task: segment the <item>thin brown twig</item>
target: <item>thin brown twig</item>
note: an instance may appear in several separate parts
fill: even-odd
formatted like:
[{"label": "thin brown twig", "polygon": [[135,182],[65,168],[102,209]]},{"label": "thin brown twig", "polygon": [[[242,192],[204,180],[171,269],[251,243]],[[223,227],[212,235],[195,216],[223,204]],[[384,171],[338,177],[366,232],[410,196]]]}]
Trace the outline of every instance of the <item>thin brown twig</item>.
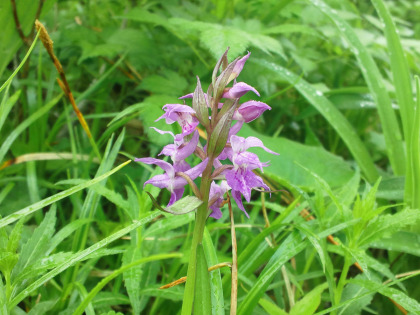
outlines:
[{"label": "thin brown twig", "polygon": [[[23,32],[21,24],[18,15],[17,11],[16,2],[15,0],[11,0],[11,6],[13,17],[15,23],[16,29],[19,35],[19,36],[25,45],[29,48],[31,44],[35,31],[35,25],[33,25],[30,32],[28,36],[26,36]],[[36,21],[39,17],[41,13],[43,5],[45,0],[40,0],[38,6],[35,16]]]},{"label": "thin brown twig", "polygon": [[236,237],[235,226],[232,208],[231,203],[230,195],[231,194],[227,193],[227,198],[229,211],[231,222],[231,228],[232,250],[232,255],[231,288],[231,302],[230,315],[236,315],[237,309],[237,295],[238,273],[237,250],[237,246]]},{"label": "thin brown twig", "polygon": [[18,32],[19,36],[23,42],[27,47],[30,47],[30,44],[27,38],[24,34],[18,17],[15,0],[11,0],[11,4],[12,12],[16,28],[17,32]]},{"label": "thin brown twig", "polygon": [[[158,289],[167,289],[175,286],[186,282],[187,278],[188,277],[184,276],[168,284],[162,286]],[[233,265],[229,262],[223,262],[225,263],[220,263],[215,265],[208,268],[209,273],[210,272],[223,267],[227,267],[231,268],[232,266]]]}]

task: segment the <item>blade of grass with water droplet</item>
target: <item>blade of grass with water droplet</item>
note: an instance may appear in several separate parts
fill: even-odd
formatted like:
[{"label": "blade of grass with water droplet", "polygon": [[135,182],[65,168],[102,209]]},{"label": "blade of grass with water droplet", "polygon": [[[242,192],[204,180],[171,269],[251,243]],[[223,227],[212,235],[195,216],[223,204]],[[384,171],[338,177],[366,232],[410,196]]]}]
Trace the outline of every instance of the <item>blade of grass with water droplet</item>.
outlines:
[{"label": "blade of grass with water droplet", "polygon": [[377,105],[378,110],[386,143],[388,156],[395,175],[403,175],[405,171],[405,157],[401,132],[398,123],[396,116],[392,107],[392,103],[385,85],[383,81],[382,76],[373,58],[365,46],[361,42],[357,35],[350,25],[345,21],[321,0],[312,0],[311,3],[317,7],[333,21],[340,33],[347,41],[355,55],[360,67],[362,73]]},{"label": "blade of grass with water droplet", "polygon": [[297,75],[277,64],[271,63],[264,60],[257,60],[256,63],[273,72],[281,79],[286,81],[291,84],[307,99],[310,104],[316,108],[338,133],[347,146],[363,172],[367,179],[371,182],[375,181],[378,176],[378,173],[370,155],[365,146],[358,136],[355,130],[344,116],[326,97],[319,93],[319,91],[309,83],[302,79]]},{"label": "blade of grass with water droplet", "polygon": [[378,14],[385,25],[384,30],[387,42],[388,54],[390,59],[393,81],[395,88],[397,100],[400,108],[404,137],[406,144],[407,156],[406,167],[405,190],[404,201],[413,206],[412,200],[415,196],[420,186],[413,186],[416,181],[412,163],[415,163],[413,152],[415,143],[411,142],[415,113],[415,108],[410,73],[408,63],[395,25],[393,21],[392,17],[383,0],[371,0]]}]

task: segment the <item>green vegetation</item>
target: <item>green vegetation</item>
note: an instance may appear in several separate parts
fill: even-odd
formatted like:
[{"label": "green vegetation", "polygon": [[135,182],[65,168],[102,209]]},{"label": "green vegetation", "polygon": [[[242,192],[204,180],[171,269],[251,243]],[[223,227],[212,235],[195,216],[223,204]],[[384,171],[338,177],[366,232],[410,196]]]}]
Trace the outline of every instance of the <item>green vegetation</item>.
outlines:
[{"label": "green vegetation", "polygon": [[[415,314],[420,314],[420,84],[420,1],[281,0],[113,1],[2,0],[0,8],[0,314],[180,314],[185,300],[196,314]],[[197,253],[195,296],[188,291],[184,296],[185,284],[172,284],[187,275],[196,214],[195,207],[206,208],[208,204],[194,197],[193,189],[187,186],[184,201],[164,213],[171,194],[144,182],[163,171],[156,167],[131,161],[135,158],[155,157],[174,139],[169,135],[160,135],[150,126],[180,134],[180,126],[155,120],[163,114],[162,105],[184,103],[177,98],[195,91],[198,75],[205,93],[212,82],[213,67],[229,46],[228,61],[252,52],[238,79],[258,89],[261,99],[247,93],[240,102],[255,99],[269,104],[272,109],[242,128],[238,136],[258,138],[279,156],[257,149],[261,161],[271,161],[261,176],[272,191],[271,195],[254,189],[250,203],[243,202],[250,219],[232,202],[234,228],[232,232],[228,204],[222,208],[222,219],[207,218],[201,243],[192,250]],[[55,45],[44,47],[47,35],[34,26],[36,18],[44,25]]]}]

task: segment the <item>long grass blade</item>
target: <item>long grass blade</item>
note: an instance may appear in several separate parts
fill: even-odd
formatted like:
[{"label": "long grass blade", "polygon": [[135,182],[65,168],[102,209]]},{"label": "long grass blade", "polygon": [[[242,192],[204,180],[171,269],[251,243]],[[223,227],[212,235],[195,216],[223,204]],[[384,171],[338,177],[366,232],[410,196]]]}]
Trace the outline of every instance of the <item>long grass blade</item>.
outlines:
[{"label": "long grass blade", "polygon": [[388,157],[395,175],[403,175],[405,172],[405,157],[401,132],[392,105],[388,92],[382,78],[382,76],[374,60],[369,52],[357,36],[355,32],[349,24],[340,17],[326,4],[321,0],[312,0],[311,3],[317,7],[333,21],[340,33],[348,42],[360,66],[361,71],[376,103],[381,122],[387,148]]},{"label": "long grass blade", "polygon": [[46,198],[34,204],[24,208],[0,220],[0,228],[10,224],[21,218],[26,216],[47,206],[71,195],[77,192],[100,182],[113,174],[131,162],[131,159],[121,164],[115,168],[108,172],[102,175],[82,184],[78,185],[54,195]]},{"label": "long grass blade", "polygon": [[337,132],[346,144],[355,159],[366,177],[371,182],[376,180],[378,176],[378,173],[370,155],[363,143],[358,136],[355,130],[341,112],[325,97],[314,87],[303,79],[300,79],[299,76],[277,64],[268,62],[264,60],[258,60],[257,63],[268,70],[275,72],[278,77],[294,85],[295,87],[309,102],[313,106],[318,110]]},{"label": "long grass blade", "polygon": [[412,163],[415,163],[412,151],[414,150],[411,139],[414,121],[414,101],[410,73],[408,63],[397,31],[391,15],[383,0],[371,0],[384,24],[384,30],[387,42],[394,86],[395,86],[397,100],[400,108],[404,137],[406,145],[406,152],[407,156],[406,167],[405,192],[404,201],[408,204],[414,205],[411,202],[418,190],[419,186],[413,187],[414,182],[415,182]]},{"label": "long grass blade", "polygon": [[35,121],[51,110],[58,102],[61,98],[63,94],[60,94],[38,110],[21,123],[20,125],[13,130],[3,143],[0,148],[0,161],[2,161],[7,152],[13,143],[19,135]]}]

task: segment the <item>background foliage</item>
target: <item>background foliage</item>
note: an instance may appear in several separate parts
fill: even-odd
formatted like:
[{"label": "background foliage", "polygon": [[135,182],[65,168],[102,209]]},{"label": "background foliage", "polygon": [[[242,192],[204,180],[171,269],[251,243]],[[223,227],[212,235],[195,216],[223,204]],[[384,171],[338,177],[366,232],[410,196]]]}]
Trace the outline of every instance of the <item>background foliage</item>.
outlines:
[{"label": "background foliage", "polygon": [[[54,41],[54,48],[78,105],[92,131],[94,141],[89,140],[56,81],[57,73],[43,46],[38,42],[18,73],[12,73],[20,65],[33,41],[23,43],[13,19],[12,1],[0,1],[0,131],[0,216],[0,314],[65,314],[106,314],[123,313],[172,314],[181,308],[183,285],[160,291],[158,287],[186,275],[194,213],[176,217],[154,210],[146,191],[166,205],[169,195],[143,183],[159,170],[133,163],[116,167],[132,157],[156,156],[171,137],[159,136],[149,127],[166,128],[162,122],[154,122],[165,103],[178,103],[178,97],[194,91],[197,74],[205,88],[211,81],[212,66],[229,45],[230,60],[249,51],[253,52],[240,78],[256,88],[272,110],[240,132],[242,136],[258,135],[265,145],[281,155],[260,154],[262,161],[271,160],[264,177],[273,188],[286,190],[270,196],[254,191],[249,220],[234,206],[238,252],[238,314],[401,314],[390,299],[413,314],[420,314],[419,258],[420,254],[420,148],[420,112],[413,75],[419,73],[420,39],[420,1],[277,0],[197,1],[70,1],[45,0],[39,16]],[[232,260],[228,209],[220,220],[208,219],[203,250],[210,265]],[[231,270],[227,267],[211,272],[213,314],[229,312]],[[16,2],[16,10],[24,36],[30,36],[39,1],[23,0]],[[305,220],[308,210],[315,220]],[[92,148],[99,147],[99,158]]]}]

